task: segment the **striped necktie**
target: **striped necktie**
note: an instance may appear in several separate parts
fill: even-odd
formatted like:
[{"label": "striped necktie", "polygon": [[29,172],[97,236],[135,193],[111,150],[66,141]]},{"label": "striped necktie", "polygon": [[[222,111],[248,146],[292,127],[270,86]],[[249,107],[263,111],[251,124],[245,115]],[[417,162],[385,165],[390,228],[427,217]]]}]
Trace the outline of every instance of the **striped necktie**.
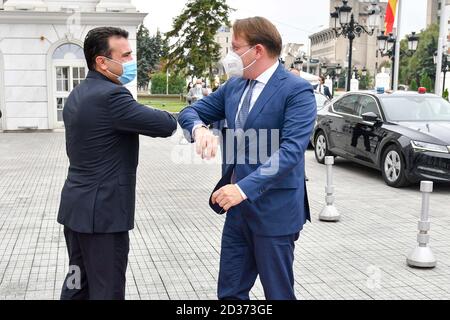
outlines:
[{"label": "striped necktie", "polygon": [[252,98],[253,90],[255,86],[258,81],[254,80],[250,80],[249,82],[248,89],[241,106],[238,116],[236,120],[236,129],[243,129],[246,121],[248,117],[249,112]]}]

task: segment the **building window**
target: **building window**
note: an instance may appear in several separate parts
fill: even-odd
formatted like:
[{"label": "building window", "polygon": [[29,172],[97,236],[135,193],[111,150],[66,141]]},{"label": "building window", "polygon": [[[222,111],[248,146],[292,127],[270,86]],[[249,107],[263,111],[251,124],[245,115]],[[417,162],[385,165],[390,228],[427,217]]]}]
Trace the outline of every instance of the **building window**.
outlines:
[{"label": "building window", "polygon": [[54,51],[52,58],[55,59],[77,59],[84,60],[85,58],[83,48],[75,44],[63,44]]},{"label": "building window", "polygon": [[54,84],[53,83],[54,91],[54,95],[53,100],[56,105],[55,111],[55,126],[58,127],[62,125],[63,119],[63,112],[64,106],[71,91],[85,79],[87,70],[86,65],[83,48],[76,44],[68,43],[62,45],[55,50],[52,56],[53,60]]}]

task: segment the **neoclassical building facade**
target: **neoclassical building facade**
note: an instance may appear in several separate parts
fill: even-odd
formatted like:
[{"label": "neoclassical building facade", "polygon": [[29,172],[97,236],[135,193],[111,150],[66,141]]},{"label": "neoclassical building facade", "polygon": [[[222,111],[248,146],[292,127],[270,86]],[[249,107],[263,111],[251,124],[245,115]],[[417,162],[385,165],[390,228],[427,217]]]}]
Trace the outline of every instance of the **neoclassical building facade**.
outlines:
[{"label": "neoclassical building facade", "polygon": [[[35,129],[41,130],[63,128],[62,111],[66,100],[71,90],[85,78],[88,70],[84,59],[83,42],[88,31],[99,26],[114,26],[123,28],[129,32],[129,39],[134,52],[136,52],[136,33],[138,25],[142,22],[146,14],[138,12],[129,0],[5,0],[0,0],[0,109],[3,115],[0,121],[0,130],[12,130]],[[136,96],[136,81],[126,87]]]}]

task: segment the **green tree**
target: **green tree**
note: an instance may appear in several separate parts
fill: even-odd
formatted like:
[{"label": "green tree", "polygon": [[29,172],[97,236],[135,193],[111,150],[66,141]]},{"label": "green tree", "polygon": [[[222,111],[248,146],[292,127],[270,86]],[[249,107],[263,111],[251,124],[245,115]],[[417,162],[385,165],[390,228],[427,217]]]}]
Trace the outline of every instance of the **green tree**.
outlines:
[{"label": "green tree", "polygon": [[425,73],[423,73],[420,80],[420,85],[421,87],[425,87],[427,90],[427,92],[431,92],[432,88],[432,81],[430,77]]},{"label": "green tree", "polygon": [[160,68],[159,66],[161,61],[167,53],[167,43],[158,30],[156,36],[150,36],[149,31],[142,23],[138,28],[137,37],[137,45],[138,83],[138,87],[147,87],[151,73]]},{"label": "green tree", "polygon": [[359,71],[359,87],[361,90],[365,90],[369,89],[373,87],[373,80],[371,75],[369,71],[367,69],[367,72],[365,76],[362,76],[362,73],[363,72]]},{"label": "green tree", "polygon": [[[165,72],[159,72],[152,75],[152,94],[166,94],[167,90],[167,76]],[[181,94],[185,91],[186,82],[184,77],[176,74],[170,74],[169,79],[169,94]]]},{"label": "green tree", "polygon": [[[422,86],[422,77],[425,73],[432,84],[426,89],[433,90],[434,88],[434,83],[436,68],[433,59],[434,52],[437,50],[439,32],[439,28],[437,24],[432,24],[426,29],[421,31],[419,35],[420,38],[417,50],[410,58],[404,54],[400,56],[400,74],[399,78],[402,83],[410,83],[413,79]],[[403,39],[401,42],[401,46],[404,52],[407,48],[407,40]]]},{"label": "green tree", "polygon": [[443,93],[443,98],[447,100],[448,102],[449,100],[449,92],[447,88],[446,88]]},{"label": "green tree", "polygon": [[417,81],[414,79],[412,79],[410,83],[409,90],[413,91],[417,91],[418,89]]},{"label": "green tree", "polygon": [[230,27],[229,15],[233,9],[227,5],[225,0],[188,0],[188,1],[182,13],[174,19],[172,30],[166,33],[166,37],[174,43],[169,47],[168,62],[167,66],[173,71],[180,73],[186,73],[188,66],[193,66],[192,74],[200,78],[206,74],[212,79],[213,68],[220,57],[220,46],[215,40],[215,36],[220,27],[225,26]]}]

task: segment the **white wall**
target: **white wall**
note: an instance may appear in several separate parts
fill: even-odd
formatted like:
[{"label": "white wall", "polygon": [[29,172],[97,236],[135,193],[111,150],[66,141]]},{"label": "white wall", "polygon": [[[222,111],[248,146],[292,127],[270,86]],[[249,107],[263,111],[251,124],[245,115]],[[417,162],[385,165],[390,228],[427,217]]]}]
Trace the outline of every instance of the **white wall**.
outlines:
[{"label": "white wall", "polygon": [[3,81],[4,75],[4,64],[2,51],[0,49],[0,110],[2,113],[2,117],[0,120],[0,131],[1,129],[2,131],[5,126],[6,120],[6,114],[4,101],[4,79]]},{"label": "white wall", "polygon": [[[80,28],[73,29],[73,37],[70,42],[66,38],[66,34],[69,30],[65,22],[57,24],[29,23],[18,24],[8,23],[0,24],[0,50],[3,54],[3,63],[0,54],[0,78],[4,74],[4,81],[0,80],[0,106],[3,112],[2,125],[2,130],[15,130],[27,127],[35,127],[39,129],[54,129],[54,107],[53,86],[54,78],[51,57],[55,49],[64,43],[72,42],[81,45],[88,31],[98,25],[81,25]],[[136,26],[119,26],[120,22],[112,23],[107,25],[114,25],[126,29],[130,34],[130,42],[136,59]],[[137,96],[137,83],[135,81],[127,86],[135,97]],[[5,100],[2,105],[2,96]],[[116,19],[110,17],[111,21]],[[5,69],[1,70],[2,65]]]},{"label": "white wall", "polygon": [[[0,42],[0,48],[3,52],[5,65],[4,69],[5,103],[6,114],[8,115],[5,129],[11,130],[20,129],[20,127],[36,127],[40,129],[48,129],[47,105],[48,101],[47,93],[46,56],[52,42],[58,40],[58,35],[53,27],[49,25],[6,25],[0,25],[0,38],[4,39]],[[39,39],[42,36],[46,38],[43,40]]]}]

